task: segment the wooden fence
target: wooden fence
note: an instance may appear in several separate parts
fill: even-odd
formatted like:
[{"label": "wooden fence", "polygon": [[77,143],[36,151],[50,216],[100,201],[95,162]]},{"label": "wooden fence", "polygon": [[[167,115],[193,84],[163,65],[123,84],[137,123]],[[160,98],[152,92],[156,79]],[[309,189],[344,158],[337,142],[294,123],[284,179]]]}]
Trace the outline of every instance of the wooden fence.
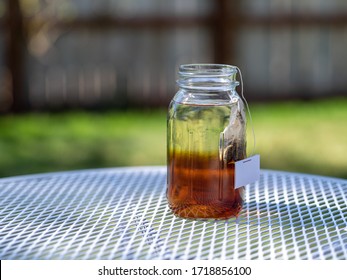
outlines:
[{"label": "wooden fence", "polygon": [[[2,0],[5,12],[0,19],[0,111],[22,111],[34,109],[60,109],[70,107],[94,107],[166,106],[175,92],[175,74],[179,64],[202,62],[236,64],[243,70],[246,94],[250,100],[298,98],[314,98],[318,96],[346,95],[347,81],[345,76],[347,66],[347,5],[337,0],[330,2],[328,10],[321,1],[307,1],[312,4],[301,7],[295,0],[229,1],[225,0],[207,1],[170,1],[175,8],[173,13],[168,7],[163,14],[151,7],[154,12],[145,13],[140,10],[130,16],[109,12],[106,8],[97,13],[58,17],[56,12],[45,12],[27,15],[17,0]],[[74,0],[78,11],[91,3]],[[150,0],[142,9],[160,2]],[[104,1],[113,5],[127,1]]]}]

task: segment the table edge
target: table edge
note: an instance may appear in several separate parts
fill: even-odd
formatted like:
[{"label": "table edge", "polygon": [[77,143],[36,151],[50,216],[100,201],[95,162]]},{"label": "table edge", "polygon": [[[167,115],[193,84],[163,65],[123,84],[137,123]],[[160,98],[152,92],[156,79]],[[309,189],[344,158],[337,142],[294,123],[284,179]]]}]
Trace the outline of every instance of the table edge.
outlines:
[{"label": "table edge", "polygon": [[[0,178],[0,183],[11,182],[20,180],[33,179],[43,179],[47,177],[67,175],[87,173],[87,172],[94,173],[103,172],[110,173],[114,173],[128,171],[128,172],[139,171],[147,172],[155,170],[163,172],[166,171],[167,166],[159,165],[160,166],[154,165],[156,166],[127,166],[119,167],[97,168],[76,170],[60,171],[52,172],[21,175],[12,176],[8,177]],[[305,173],[287,171],[267,169],[261,169],[261,173],[264,174],[272,173],[273,174],[285,174],[293,176],[306,177],[321,179],[340,182],[347,183],[347,179],[328,176]]]}]

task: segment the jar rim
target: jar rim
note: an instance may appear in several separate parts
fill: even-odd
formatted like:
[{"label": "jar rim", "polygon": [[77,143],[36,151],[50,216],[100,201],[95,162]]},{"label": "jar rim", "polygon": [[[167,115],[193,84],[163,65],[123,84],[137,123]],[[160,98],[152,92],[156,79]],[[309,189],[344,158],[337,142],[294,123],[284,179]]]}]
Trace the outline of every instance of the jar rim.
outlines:
[{"label": "jar rim", "polygon": [[233,75],[237,73],[237,67],[232,65],[222,64],[213,64],[203,63],[201,64],[184,64],[180,65],[179,70],[179,75],[182,76],[192,76],[199,77],[197,76],[206,77],[228,77]]}]

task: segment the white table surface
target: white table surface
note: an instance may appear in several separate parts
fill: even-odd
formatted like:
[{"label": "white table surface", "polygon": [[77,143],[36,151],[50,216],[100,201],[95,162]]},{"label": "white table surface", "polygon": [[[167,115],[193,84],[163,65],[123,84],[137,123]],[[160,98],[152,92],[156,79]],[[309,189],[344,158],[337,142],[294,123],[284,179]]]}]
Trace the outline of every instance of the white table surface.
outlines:
[{"label": "white table surface", "polygon": [[175,217],[168,208],[166,198],[166,167],[132,167],[40,174],[0,179],[0,259],[208,259],[347,259],[347,180],[304,174],[263,170],[259,182],[247,186],[244,209],[239,217],[223,221],[201,221],[187,220]]}]

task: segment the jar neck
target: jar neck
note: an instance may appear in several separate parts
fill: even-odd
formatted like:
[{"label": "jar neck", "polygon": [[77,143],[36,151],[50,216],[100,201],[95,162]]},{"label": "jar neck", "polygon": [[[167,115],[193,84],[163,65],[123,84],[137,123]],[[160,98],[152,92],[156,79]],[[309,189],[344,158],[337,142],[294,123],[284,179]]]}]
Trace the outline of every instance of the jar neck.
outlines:
[{"label": "jar neck", "polygon": [[202,92],[233,91],[240,83],[236,80],[237,68],[234,66],[222,64],[187,64],[179,66],[179,79],[176,81],[180,88],[184,89],[195,90]]}]

